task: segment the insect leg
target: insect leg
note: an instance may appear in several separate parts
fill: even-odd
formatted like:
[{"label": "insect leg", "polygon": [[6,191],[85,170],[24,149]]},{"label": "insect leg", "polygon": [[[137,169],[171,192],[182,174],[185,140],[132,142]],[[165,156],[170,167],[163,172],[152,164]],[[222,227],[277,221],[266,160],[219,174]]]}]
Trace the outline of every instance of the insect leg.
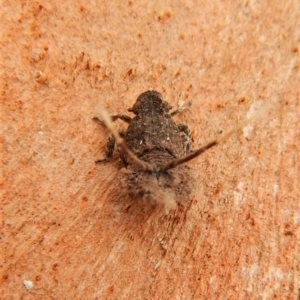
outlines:
[{"label": "insect leg", "polygon": [[115,115],[112,115],[111,117],[112,121],[116,121],[116,120],[120,119],[126,123],[130,124],[131,120],[132,120],[131,117],[128,116],[123,114],[119,114]]},{"label": "insect leg", "polygon": [[183,133],[181,137],[182,137],[183,143],[185,146],[186,153],[187,152],[189,152],[191,147],[191,138],[190,131],[187,125],[183,124],[178,124],[177,126],[178,130],[182,132]]},{"label": "insect leg", "polygon": [[115,145],[115,140],[113,136],[110,136],[108,139],[106,146],[106,150],[105,151],[106,157],[102,159],[99,159],[94,162],[97,164],[102,162],[106,162],[110,160],[113,154],[114,149]]},{"label": "insect leg", "polygon": [[178,105],[178,108],[174,111],[171,113],[170,114],[172,117],[178,114],[186,109],[191,107],[191,102],[186,103],[188,104],[182,105]]}]

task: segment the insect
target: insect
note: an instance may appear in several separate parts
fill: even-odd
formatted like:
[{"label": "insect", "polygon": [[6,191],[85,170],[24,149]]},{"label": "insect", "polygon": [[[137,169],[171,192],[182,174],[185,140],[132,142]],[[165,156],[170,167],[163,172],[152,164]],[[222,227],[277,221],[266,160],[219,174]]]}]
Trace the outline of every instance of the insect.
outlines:
[{"label": "insect", "polygon": [[[172,108],[163,98],[161,94],[153,90],[149,90],[141,94],[137,99],[134,105],[128,111],[136,115],[132,118],[124,114],[120,114],[110,117],[104,108],[101,109],[102,121],[96,117],[92,118],[96,121],[104,125],[111,131],[112,135],[108,140],[106,147],[106,158],[95,161],[96,163],[107,162],[112,156],[116,143],[120,151],[120,156],[125,168],[122,169],[122,183],[128,190],[131,197],[154,204],[160,204],[164,206],[166,213],[177,208],[178,203],[183,204],[191,198],[193,194],[193,179],[189,167],[184,164],[198,156],[208,149],[217,145],[226,140],[233,134],[253,120],[247,120],[239,124],[232,130],[228,132],[220,138],[213,141],[194,151],[191,151],[190,133],[187,125],[183,124],[176,124],[172,118],[182,110],[180,108],[170,113]],[[115,128],[113,124],[118,118],[129,124],[127,130],[119,133]]]}]

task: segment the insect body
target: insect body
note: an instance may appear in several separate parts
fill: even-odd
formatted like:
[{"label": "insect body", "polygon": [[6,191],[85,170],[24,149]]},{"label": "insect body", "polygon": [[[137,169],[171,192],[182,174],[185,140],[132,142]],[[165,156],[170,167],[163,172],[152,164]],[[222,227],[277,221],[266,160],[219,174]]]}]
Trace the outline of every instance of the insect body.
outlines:
[{"label": "insect body", "polygon": [[[129,111],[135,114],[134,118],[121,114],[109,117],[107,111],[102,109],[101,113],[104,120],[104,123],[111,132],[113,136],[109,138],[106,148],[106,158],[96,161],[97,163],[107,161],[111,158],[116,142],[120,149],[120,155],[125,167],[122,172],[124,174],[122,181],[127,188],[132,197],[152,203],[159,203],[164,205],[166,212],[176,208],[178,203],[185,203],[192,195],[194,181],[189,168],[183,164],[198,156],[208,149],[226,140],[244,126],[251,122],[251,119],[239,124],[232,130],[219,139],[214,140],[203,147],[195,151],[190,151],[190,139],[189,130],[187,126],[183,124],[177,124],[173,121],[172,117],[181,111],[181,109],[176,110],[170,114],[172,107],[162,98],[161,94],[155,91],[146,91],[138,97],[136,102]],[[118,133],[111,122],[120,119],[129,124],[127,131]],[[103,123],[97,118],[93,119],[97,121]]]},{"label": "insect body", "polygon": [[[177,207],[176,203],[179,199],[186,199],[190,196],[192,179],[188,174],[188,169],[185,165],[173,170],[164,170],[164,167],[169,163],[188,154],[190,149],[190,139],[188,127],[183,124],[177,124],[173,121],[172,117],[180,111],[180,109],[170,113],[169,112],[172,108],[167,102],[163,100],[161,94],[155,91],[147,91],[139,96],[136,102],[129,111],[135,114],[134,118],[124,115],[117,115],[112,117],[113,121],[119,118],[129,124],[127,131],[120,134],[127,149],[120,150],[120,156],[126,168],[123,172],[124,176],[123,181],[128,188],[130,195],[136,198],[148,201],[152,203],[163,203],[167,211]],[[110,137],[107,144],[106,151],[106,159],[97,161],[98,162],[109,160],[113,153],[113,149],[115,145],[115,139]],[[133,159],[128,154],[128,149],[134,156],[138,159]]]}]

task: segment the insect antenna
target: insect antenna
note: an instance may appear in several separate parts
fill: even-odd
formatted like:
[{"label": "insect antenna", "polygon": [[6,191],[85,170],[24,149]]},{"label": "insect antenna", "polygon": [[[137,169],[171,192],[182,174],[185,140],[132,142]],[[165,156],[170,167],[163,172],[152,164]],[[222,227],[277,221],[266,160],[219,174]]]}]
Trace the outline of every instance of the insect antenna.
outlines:
[{"label": "insect antenna", "polygon": [[253,122],[259,118],[269,110],[271,106],[271,104],[267,105],[265,105],[260,108],[256,114],[252,117],[239,123],[233,128],[227,132],[221,137],[217,139],[216,139],[202,147],[183,157],[176,159],[173,160],[168,163],[160,170],[165,171],[166,171],[174,168],[182,164],[186,163],[200,155],[204,152],[211,148],[220,144],[226,141],[233,135],[237,133],[244,127]]},{"label": "insect antenna", "polygon": [[125,142],[121,137],[117,130],[116,129],[110,116],[106,110],[102,107],[100,107],[99,112],[101,115],[103,119],[103,121],[106,126],[112,134],[117,144],[122,150],[126,156],[126,157],[130,162],[132,164],[143,171],[152,171],[153,167],[148,163],[139,159],[128,147]]}]

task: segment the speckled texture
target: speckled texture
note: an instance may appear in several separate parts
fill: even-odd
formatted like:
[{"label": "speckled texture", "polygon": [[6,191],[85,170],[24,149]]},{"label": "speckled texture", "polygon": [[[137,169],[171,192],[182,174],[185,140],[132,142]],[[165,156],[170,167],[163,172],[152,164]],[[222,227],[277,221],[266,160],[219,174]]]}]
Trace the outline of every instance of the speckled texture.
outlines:
[{"label": "speckled texture", "polygon": [[[145,1],[64,2],[52,1],[2,1],[0,5],[1,123],[1,208],[2,212],[0,269],[1,275],[0,295],[5,299],[271,299],[295,299],[299,297],[300,173],[299,155],[300,83],[299,64],[300,17],[298,1],[265,2],[261,1],[241,2],[229,1],[166,1],[160,3]],[[191,130],[194,148],[203,145],[251,114],[261,102],[274,101],[274,106],[266,116],[224,144],[209,151],[189,165],[196,180],[195,195],[189,207],[166,216],[158,210],[145,211],[130,198],[119,192],[120,164],[116,155],[110,165],[96,167],[93,161],[102,155],[107,136],[92,120],[100,103],[112,113],[118,113],[133,105],[137,96],[151,88],[159,91],[170,104],[175,106],[179,99],[193,102],[192,109],[177,117],[176,121],[188,124]],[[32,288],[27,291],[23,281],[32,282]]]}]

